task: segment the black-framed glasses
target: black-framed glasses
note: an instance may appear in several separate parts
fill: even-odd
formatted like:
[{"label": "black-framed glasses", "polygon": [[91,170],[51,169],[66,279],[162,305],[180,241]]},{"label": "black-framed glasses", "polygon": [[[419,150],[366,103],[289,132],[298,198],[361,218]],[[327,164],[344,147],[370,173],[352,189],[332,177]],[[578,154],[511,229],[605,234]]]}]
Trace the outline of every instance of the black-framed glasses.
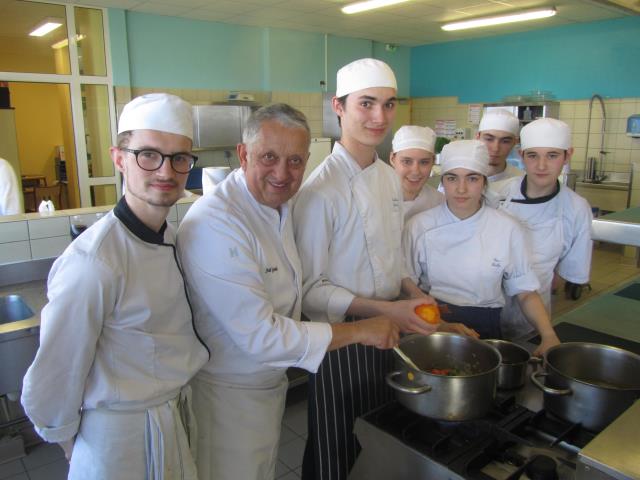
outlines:
[{"label": "black-framed glasses", "polygon": [[139,149],[119,148],[123,151],[134,154],[138,165],[142,169],[146,171],[154,171],[160,169],[164,162],[165,158],[169,158],[171,167],[175,172],[184,174],[189,172],[194,166],[199,157],[186,152],[180,152],[172,154],[166,154],[153,149]]}]

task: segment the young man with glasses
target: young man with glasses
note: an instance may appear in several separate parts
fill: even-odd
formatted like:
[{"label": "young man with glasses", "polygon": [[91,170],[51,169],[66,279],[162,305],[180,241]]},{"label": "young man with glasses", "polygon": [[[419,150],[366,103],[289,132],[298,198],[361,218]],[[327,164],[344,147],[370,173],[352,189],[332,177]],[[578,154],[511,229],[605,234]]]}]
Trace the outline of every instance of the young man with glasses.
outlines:
[{"label": "young man with glasses", "polygon": [[166,222],[168,211],[183,193],[188,173],[197,159],[190,152],[192,145],[192,125],[191,106],[174,95],[152,94],[136,98],[124,107],[119,123],[118,146],[110,149],[115,166],[124,176],[126,193],[113,210],[77,238],[54,263],[48,279],[48,302],[41,314],[40,348],[24,380],[22,403],[37,432],[47,441],[60,443],[70,461],[69,479],[196,479],[195,463],[190,451],[193,430],[187,382],[208,359],[208,352],[195,329],[182,275],[175,253],[175,231]]}]

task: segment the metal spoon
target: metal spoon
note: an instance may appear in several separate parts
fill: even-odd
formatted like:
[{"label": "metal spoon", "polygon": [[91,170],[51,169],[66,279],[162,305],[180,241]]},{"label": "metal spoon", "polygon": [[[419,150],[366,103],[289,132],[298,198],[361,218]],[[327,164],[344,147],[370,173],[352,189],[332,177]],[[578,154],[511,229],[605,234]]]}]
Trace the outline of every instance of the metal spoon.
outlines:
[{"label": "metal spoon", "polygon": [[393,349],[394,351],[405,363],[407,365],[412,369],[418,372],[422,371],[421,370],[398,346],[394,346]]}]

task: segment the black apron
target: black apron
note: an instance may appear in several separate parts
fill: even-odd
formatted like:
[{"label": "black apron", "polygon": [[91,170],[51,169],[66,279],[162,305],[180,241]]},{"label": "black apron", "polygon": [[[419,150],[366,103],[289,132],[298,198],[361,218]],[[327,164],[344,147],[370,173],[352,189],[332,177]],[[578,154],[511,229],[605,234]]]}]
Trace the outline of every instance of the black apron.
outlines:
[{"label": "black apron", "polygon": [[442,314],[442,318],[448,322],[456,322],[463,323],[464,325],[477,331],[482,339],[502,339],[500,323],[500,313],[503,308],[476,307],[472,306],[459,306],[439,301],[438,304],[442,304],[447,306],[451,313],[447,314]]},{"label": "black apron", "polygon": [[[385,376],[395,367],[391,350],[382,350],[372,347],[355,344],[327,353],[316,374],[309,374],[308,417],[308,435],[302,465],[302,480],[346,480],[361,448],[353,431],[356,418],[393,399],[393,390],[386,385]],[[345,322],[358,320],[354,317],[346,317]]]}]

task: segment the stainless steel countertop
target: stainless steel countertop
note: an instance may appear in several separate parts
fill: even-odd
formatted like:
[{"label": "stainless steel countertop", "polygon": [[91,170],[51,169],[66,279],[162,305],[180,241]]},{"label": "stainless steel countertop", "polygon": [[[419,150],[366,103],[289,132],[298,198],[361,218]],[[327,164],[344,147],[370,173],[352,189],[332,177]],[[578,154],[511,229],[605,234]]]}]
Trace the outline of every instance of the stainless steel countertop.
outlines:
[{"label": "stainless steel countertop", "polygon": [[640,478],[640,443],[639,439],[640,425],[640,399],[612,423],[587,445],[579,454],[581,462],[588,467],[594,468],[610,475],[614,478]]}]

